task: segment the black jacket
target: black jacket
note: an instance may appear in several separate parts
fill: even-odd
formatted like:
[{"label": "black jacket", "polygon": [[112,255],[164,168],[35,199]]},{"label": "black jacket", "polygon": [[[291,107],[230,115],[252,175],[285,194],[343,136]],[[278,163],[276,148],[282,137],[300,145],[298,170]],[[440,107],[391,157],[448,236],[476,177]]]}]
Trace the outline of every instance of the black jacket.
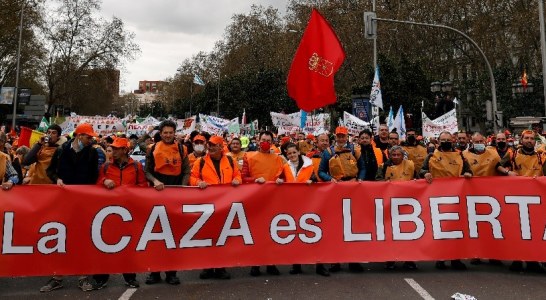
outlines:
[{"label": "black jacket", "polygon": [[99,163],[97,150],[90,145],[85,147],[78,152],[75,152],[71,145],[74,140],[73,139],[68,141],[56,150],[49,166],[46,171],[49,178],[55,183],[56,183],[59,178],[63,180],[64,184],[73,185],[95,184],[98,178],[99,167]]}]

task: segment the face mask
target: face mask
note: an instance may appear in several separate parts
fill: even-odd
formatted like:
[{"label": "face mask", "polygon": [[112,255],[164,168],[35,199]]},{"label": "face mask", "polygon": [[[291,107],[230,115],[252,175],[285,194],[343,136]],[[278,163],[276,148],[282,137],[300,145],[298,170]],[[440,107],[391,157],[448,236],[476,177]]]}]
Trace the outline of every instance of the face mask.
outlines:
[{"label": "face mask", "polygon": [[498,142],[497,145],[499,149],[504,149],[506,146],[507,145],[506,142]]},{"label": "face mask", "polygon": [[204,152],[205,148],[206,147],[202,144],[196,144],[198,145],[194,145],[194,151],[199,152]]},{"label": "face mask", "polygon": [[514,145],[514,143],[513,142],[509,142],[508,145],[509,147],[513,147]]},{"label": "face mask", "polygon": [[430,154],[434,152],[436,148],[434,147],[428,147],[427,149],[427,153]]},{"label": "face mask", "polygon": [[78,147],[80,150],[84,148],[84,146],[83,142],[79,139],[77,141]]},{"label": "face mask", "polygon": [[485,144],[474,144],[473,146],[475,151],[480,152],[484,152],[486,147],[485,148]]},{"label": "face mask", "polygon": [[408,143],[413,144],[417,141],[416,140],[415,136],[411,135],[407,138]]},{"label": "face mask", "polygon": [[440,148],[444,151],[448,151],[452,149],[452,142],[441,142],[440,144]]},{"label": "face mask", "polygon": [[271,143],[267,142],[260,142],[260,149],[264,152],[265,152],[269,151],[271,147]]}]

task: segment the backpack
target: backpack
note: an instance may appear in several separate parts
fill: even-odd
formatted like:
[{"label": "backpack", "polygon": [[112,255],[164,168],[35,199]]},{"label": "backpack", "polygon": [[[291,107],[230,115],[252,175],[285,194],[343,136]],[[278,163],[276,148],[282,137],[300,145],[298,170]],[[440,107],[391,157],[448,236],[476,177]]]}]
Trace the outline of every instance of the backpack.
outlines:
[{"label": "backpack", "polygon": [[[198,160],[200,160],[199,165],[199,175],[201,179],[202,177],[202,169],[204,168],[205,162],[204,157],[202,157]],[[234,167],[234,162],[232,157],[227,155],[226,156],[228,159],[230,165],[233,171]]]},{"label": "backpack", "polygon": [[348,178],[354,178],[357,176],[358,172],[357,158],[352,154],[355,153],[356,154],[352,145],[350,145],[351,149],[344,149],[340,151],[333,152],[333,147],[327,148],[328,153],[332,156],[329,161],[329,171],[330,175],[337,180]]},{"label": "backpack", "polygon": [[[138,184],[138,173],[139,175],[138,168],[138,163],[137,161],[133,161],[133,165],[135,169],[136,178],[135,180],[135,184]],[[107,174],[107,170],[110,164],[110,162],[105,162],[103,165],[103,174],[105,175]]]}]

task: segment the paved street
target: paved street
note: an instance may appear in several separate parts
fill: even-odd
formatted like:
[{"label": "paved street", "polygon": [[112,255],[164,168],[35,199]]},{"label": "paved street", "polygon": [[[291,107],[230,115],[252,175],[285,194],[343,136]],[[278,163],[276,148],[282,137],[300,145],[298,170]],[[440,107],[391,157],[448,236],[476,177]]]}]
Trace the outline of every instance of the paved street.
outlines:
[{"label": "paved street", "polygon": [[[121,275],[114,275],[105,289],[91,292],[83,292],[76,288],[77,277],[69,277],[64,280],[64,288],[45,294],[37,291],[47,281],[48,277],[16,278],[0,278],[0,298],[11,299],[203,299],[207,298],[212,299],[448,299],[456,292],[472,295],[479,299],[546,299],[546,275],[509,273],[507,266],[501,267],[488,265],[474,266],[469,265],[469,271],[435,270],[433,263],[419,263],[419,271],[406,271],[399,268],[394,271],[385,271],[382,264],[368,264],[366,273],[354,274],[343,271],[327,278],[314,275],[314,266],[304,266],[304,275],[288,275],[289,266],[280,267],[282,276],[263,275],[257,278],[249,277],[247,268],[238,268],[230,269],[233,279],[224,281],[198,279],[199,271],[187,271],[181,273],[182,284],[178,286],[170,286],[164,283],[148,286],[144,284],[145,274],[139,274],[138,279],[142,286],[137,290],[125,288]],[[418,284],[415,289],[407,282],[412,282]]]}]

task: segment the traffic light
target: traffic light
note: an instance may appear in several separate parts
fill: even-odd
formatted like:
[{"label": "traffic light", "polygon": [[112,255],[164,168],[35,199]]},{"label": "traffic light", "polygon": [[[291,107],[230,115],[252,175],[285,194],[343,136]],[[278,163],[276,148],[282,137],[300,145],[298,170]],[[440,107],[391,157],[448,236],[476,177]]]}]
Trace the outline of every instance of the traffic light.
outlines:
[{"label": "traffic light", "polygon": [[376,39],[377,35],[377,21],[375,20],[376,16],[376,12],[364,12],[364,35],[366,39]]}]

